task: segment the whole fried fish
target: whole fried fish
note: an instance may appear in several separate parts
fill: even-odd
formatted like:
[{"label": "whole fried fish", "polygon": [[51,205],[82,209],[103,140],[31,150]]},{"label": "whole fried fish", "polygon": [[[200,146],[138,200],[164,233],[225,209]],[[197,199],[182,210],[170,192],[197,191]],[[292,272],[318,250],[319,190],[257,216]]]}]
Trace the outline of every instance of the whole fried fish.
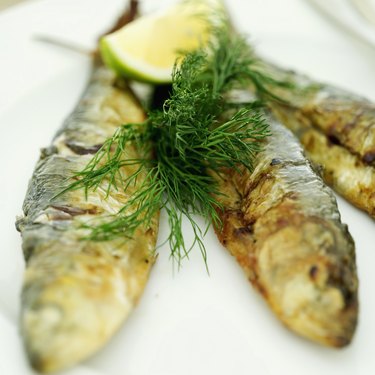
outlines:
[{"label": "whole fried fish", "polygon": [[375,105],[364,98],[332,86],[315,83],[307,77],[297,73],[283,70],[269,64],[266,68],[277,77],[284,79],[296,85],[297,90],[277,89],[273,92],[288,103],[268,101],[269,107],[275,116],[297,136],[306,150],[306,154],[313,163],[322,167],[321,174],[325,181],[351,203],[375,217]]},{"label": "whole fried fish", "polygon": [[356,268],[354,244],[346,225],[342,224],[334,195],[331,191],[314,172],[306,159],[298,142],[288,130],[270,118],[270,127],[271,135],[264,144],[264,149],[256,158],[254,171],[239,173],[235,169],[226,170],[219,182],[221,195],[217,196],[224,208],[220,213],[223,224],[222,228],[216,228],[218,236],[223,245],[234,255],[252,283],[261,293],[280,320],[288,327],[300,335],[328,346],[341,347],[349,344],[355,330],[358,312],[357,290],[358,286]]},{"label": "whole fried fish", "polygon": [[[71,190],[62,195],[58,195],[72,174],[83,169],[103,143],[123,123],[142,123],[146,117],[138,102],[126,87],[117,88],[115,75],[99,63],[95,69],[85,94],[74,111],[66,121],[49,148],[43,150],[29,185],[23,207],[24,216],[18,220],[17,226],[22,235],[24,253],[26,261],[26,269],[22,294],[21,330],[28,356],[33,367],[40,372],[51,372],[66,368],[91,355],[105,344],[121,325],[133,309],[142,293],[154,260],[154,251],[157,235],[159,217],[155,217],[150,227],[139,227],[132,239],[120,239],[98,242],[84,239],[89,233],[82,224],[103,223],[109,215],[117,213],[146,176],[141,174],[134,185],[130,186],[125,193],[112,187],[108,190],[108,181],[85,197],[83,190]],[[137,166],[129,165],[121,168],[123,178],[134,173]],[[137,147],[128,147],[126,157],[139,158]]]}]

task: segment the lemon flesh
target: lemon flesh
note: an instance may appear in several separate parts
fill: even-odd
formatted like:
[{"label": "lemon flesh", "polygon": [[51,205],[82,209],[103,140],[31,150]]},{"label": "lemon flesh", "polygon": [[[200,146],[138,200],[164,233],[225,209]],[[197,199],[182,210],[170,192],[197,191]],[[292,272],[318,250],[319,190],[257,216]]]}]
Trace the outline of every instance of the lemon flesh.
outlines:
[{"label": "lemon flesh", "polygon": [[173,67],[177,58],[183,53],[191,51],[207,43],[209,39],[211,27],[213,25],[212,18],[218,11],[221,4],[220,0],[193,1],[192,0],[176,5],[164,13],[145,16],[136,20],[117,31],[102,38],[100,42],[100,48],[103,59],[106,64],[120,75],[145,82],[154,83],[171,83]]}]

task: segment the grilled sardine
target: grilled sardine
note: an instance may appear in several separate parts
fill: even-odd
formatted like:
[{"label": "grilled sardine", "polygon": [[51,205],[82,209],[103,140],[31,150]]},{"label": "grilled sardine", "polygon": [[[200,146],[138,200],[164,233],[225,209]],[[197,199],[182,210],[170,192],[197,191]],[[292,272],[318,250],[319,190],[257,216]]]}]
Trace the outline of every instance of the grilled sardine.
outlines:
[{"label": "grilled sardine", "polygon": [[[105,344],[133,309],[143,290],[153,263],[159,218],[155,217],[151,227],[139,227],[133,239],[120,239],[103,242],[96,242],[83,239],[88,233],[81,223],[102,223],[108,215],[116,214],[145,176],[140,175],[135,185],[128,188],[126,194],[111,187],[108,197],[106,182],[86,198],[83,190],[73,190],[55,198],[73,172],[82,170],[105,140],[112,135],[118,126],[125,123],[138,123],[144,121],[145,116],[138,102],[128,89],[115,87],[115,75],[101,64],[95,68],[88,87],[77,107],[67,120],[49,147],[43,151],[30,182],[23,208],[24,217],[18,220],[17,225],[22,234],[24,255],[26,260],[26,269],[22,294],[21,329],[28,356],[33,367],[40,372],[52,372],[68,367],[89,356]],[[124,177],[134,173],[136,166],[124,166],[121,171]],[[127,158],[139,158],[137,148],[128,147]]]},{"label": "grilled sardine", "polygon": [[234,170],[225,171],[223,179],[219,180],[221,195],[217,197],[225,208],[220,213],[224,227],[215,229],[221,242],[235,257],[252,283],[261,293],[275,313],[286,326],[300,335],[329,346],[341,347],[349,343],[355,330],[358,312],[357,291],[358,282],[356,272],[354,243],[345,225],[341,223],[335,197],[331,191],[314,172],[306,159],[298,142],[289,131],[270,118],[271,134],[264,146],[264,150],[257,156],[253,173],[247,172],[239,173]]},{"label": "grilled sardine", "polygon": [[363,98],[343,90],[328,85],[316,84],[308,78],[294,72],[286,72],[271,65],[271,70],[278,76],[293,82],[302,89],[296,92],[292,90],[276,90],[276,94],[281,98],[286,100],[291,104],[283,104],[276,102],[269,102],[269,106],[275,116],[297,136],[303,145],[309,158],[313,163],[322,167],[322,178],[341,195],[356,206],[367,212],[375,218],[375,105]]}]

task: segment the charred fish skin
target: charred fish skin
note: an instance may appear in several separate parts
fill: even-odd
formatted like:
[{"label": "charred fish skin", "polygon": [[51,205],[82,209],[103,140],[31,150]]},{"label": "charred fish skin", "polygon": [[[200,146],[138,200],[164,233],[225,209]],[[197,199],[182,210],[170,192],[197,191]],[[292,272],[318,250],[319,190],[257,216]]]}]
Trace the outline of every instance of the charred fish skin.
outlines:
[{"label": "charred fish skin", "polygon": [[[116,88],[114,74],[103,66],[97,65],[94,70],[91,81],[82,99],[48,148],[43,151],[30,182],[23,208],[24,216],[16,222],[22,236],[26,268],[22,293],[21,320],[21,330],[30,364],[38,371],[47,373],[67,368],[90,356],[104,345],[118,329],[134,307],[144,288],[153,263],[158,224],[157,216],[149,228],[140,227],[131,240],[118,239],[102,242],[81,239],[89,233],[82,227],[82,223],[96,223],[117,212],[142,181],[142,175],[126,194],[111,188],[108,198],[105,183],[86,197],[82,190],[72,190],[54,199],[74,171],[81,170],[87,164],[95,150],[123,123],[142,123],[146,117],[139,104],[130,91]],[[124,166],[120,172],[125,176],[134,173],[135,166]],[[136,147],[127,149],[128,157],[138,157]]]},{"label": "charred fish skin", "polygon": [[220,213],[223,225],[220,229],[216,228],[219,239],[235,257],[249,279],[266,300],[274,312],[285,325],[297,334],[324,345],[335,347],[341,347],[349,344],[355,331],[358,313],[357,280],[354,244],[345,224],[341,223],[335,197],[331,191],[314,172],[306,159],[298,142],[289,131],[271,119],[271,135],[264,146],[264,150],[257,156],[254,171],[241,173],[228,169],[219,182],[222,195],[218,196],[224,208]]},{"label": "charred fish skin", "polygon": [[306,154],[311,161],[321,169],[323,179],[328,184],[338,193],[354,205],[368,213],[371,217],[375,218],[375,170],[374,166],[375,156],[375,106],[366,99],[341,89],[328,85],[313,82],[310,78],[293,71],[287,71],[266,63],[266,69],[279,78],[284,79],[295,84],[298,90],[275,89],[275,94],[287,102],[268,101],[268,106],[275,117],[291,130],[298,138],[306,150]]},{"label": "charred fish skin", "polygon": [[265,63],[265,69],[278,78],[288,81],[295,85],[296,89],[292,90],[280,87],[275,89],[276,95],[290,103],[287,107],[295,109],[299,116],[303,118],[305,122],[316,128],[326,135],[334,144],[340,145],[346,149],[351,153],[357,156],[359,160],[368,165],[375,165],[375,105],[365,98],[334,86],[313,81],[308,77],[294,71],[288,71],[270,64]]},{"label": "charred fish skin", "polygon": [[338,193],[358,208],[366,212],[373,218],[375,218],[375,168],[361,161],[357,156],[328,137],[320,130],[311,125],[298,110],[274,103],[271,106],[272,111],[276,118],[291,130],[298,138],[304,148],[306,155],[313,164],[317,166],[324,181]]},{"label": "charred fish skin", "polygon": [[375,165],[375,106],[366,99],[334,87],[321,85],[320,89],[314,94],[313,94],[306,104],[302,106],[301,111],[306,118],[310,121],[312,125],[319,129],[335,144],[341,145],[350,152],[355,155],[364,163],[370,165]]}]

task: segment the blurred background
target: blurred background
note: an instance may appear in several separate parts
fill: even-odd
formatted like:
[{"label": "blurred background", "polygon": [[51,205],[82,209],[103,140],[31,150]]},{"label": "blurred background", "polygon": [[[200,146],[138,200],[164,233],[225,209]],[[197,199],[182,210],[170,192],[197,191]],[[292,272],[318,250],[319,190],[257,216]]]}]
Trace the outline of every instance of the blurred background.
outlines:
[{"label": "blurred background", "polygon": [[25,1],[26,0],[0,0],[0,11],[12,5]]}]

